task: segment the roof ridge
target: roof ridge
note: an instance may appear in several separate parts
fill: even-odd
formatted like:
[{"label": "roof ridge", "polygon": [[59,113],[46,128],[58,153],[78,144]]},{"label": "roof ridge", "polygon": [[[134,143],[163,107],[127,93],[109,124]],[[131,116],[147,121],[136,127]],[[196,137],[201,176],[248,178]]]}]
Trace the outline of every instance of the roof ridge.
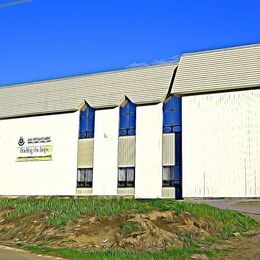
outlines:
[{"label": "roof ridge", "polygon": [[184,53],[180,56],[182,57],[183,56],[190,56],[202,54],[207,53],[212,53],[217,52],[228,51],[232,50],[248,48],[255,47],[260,47],[260,43],[254,43],[252,44],[248,44],[235,46],[219,48],[215,49],[204,50],[200,51],[190,52]]}]

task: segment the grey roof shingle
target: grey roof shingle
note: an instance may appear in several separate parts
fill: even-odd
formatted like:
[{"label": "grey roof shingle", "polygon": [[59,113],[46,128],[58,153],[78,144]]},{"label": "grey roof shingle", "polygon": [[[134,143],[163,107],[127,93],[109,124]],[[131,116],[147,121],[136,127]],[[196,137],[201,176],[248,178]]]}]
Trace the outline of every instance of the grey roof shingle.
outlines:
[{"label": "grey roof shingle", "polygon": [[86,100],[93,108],[103,108],[116,106],[120,105],[126,96],[132,101],[137,104],[145,104],[159,102],[165,98],[169,88],[174,69],[178,66],[176,62],[151,66],[101,73],[65,78],[3,87],[0,88],[0,118],[5,118],[41,114],[63,112],[77,110],[82,103]]},{"label": "grey roof shingle", "polygon": [[240,89],[260,87],[260,44],[256,44],[254,45],[249,45],[237,47],[187,54],[183,55],[180,60],[172,91],[173,94],[180,95],[203,93]]}]

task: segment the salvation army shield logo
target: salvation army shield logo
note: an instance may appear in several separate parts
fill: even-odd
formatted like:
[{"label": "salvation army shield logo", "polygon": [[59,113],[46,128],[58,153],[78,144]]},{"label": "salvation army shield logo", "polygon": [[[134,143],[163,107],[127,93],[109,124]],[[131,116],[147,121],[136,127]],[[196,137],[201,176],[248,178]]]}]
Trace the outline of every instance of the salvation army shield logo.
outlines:
[{"label": "salvation army shield logo", "polygon": [[23,146],[25,143],[23,136],[22,138],[21,136],[18,142],[18,145],[21,146]]}]

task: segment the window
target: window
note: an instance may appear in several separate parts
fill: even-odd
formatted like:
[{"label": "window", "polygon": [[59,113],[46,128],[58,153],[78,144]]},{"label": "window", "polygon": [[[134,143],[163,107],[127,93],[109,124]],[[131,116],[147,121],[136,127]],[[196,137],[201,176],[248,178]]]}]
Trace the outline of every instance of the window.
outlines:
[{"label": "window", "polygon": [[165,187],[173,187],[174,185],[174,177],[173,166],[165,166],[164,168],[163,166],[163,171],[162,186]]},{"label": "window", "polygon": [[163,133],[167,133],[180,132],[181,130],[181,98],[180,98],[173,96],[169,98],[169,99],[163,106]]},{"label": "window", "polygon": [[94,129],[95,115],[95,111],[93,107],[87,106],[85,110],[81,111],[80,116],[80,139],[89,138],[93,138],[94,136]]},{"label": "window", "polygon": [[93,179],[93,169],[91,168],[85,168],[83,169],[78,169],[77,183],[77,187],[90,188],[92,187]]},{"label": "window", "polygon": [[127,102],[124,106],[120,107],[120,119],[119,132],[119,136],[135,135],[136,125],[136,105],[130,101],[127,101]]},{"label": "window", "polygon": [[163,166],[162,186],[163,187],[180,187],[181,185],[181,166],[177,165],[173,166]]},{"label": "window", "polygon": [[133,167],[128,167],[126,168],[119,168],[118,175],[118,188],[129,187],[134,187],[135,179],[135,168]]},{"label": "window", "polygon": [[[179,132],[175,133],[175,165],[180,165],[182,164],[182,145],[181,134],[182,133]],[[176,167],[178,166],[174,166]]]}]

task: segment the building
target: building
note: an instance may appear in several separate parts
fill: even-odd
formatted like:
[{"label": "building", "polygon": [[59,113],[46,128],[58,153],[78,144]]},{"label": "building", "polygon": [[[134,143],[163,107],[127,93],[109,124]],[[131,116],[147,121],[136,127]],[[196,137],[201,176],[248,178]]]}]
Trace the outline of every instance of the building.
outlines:
[{"label": "building", "polygon": [[258,197],[260,193],[260,163],[258,159],[260,150],[260,45],[245,46],[183,55],[178,63],[169,63],[131,69],[10,86],[0,88],[0,195],[131,195],[137,198],[226,197]]},{"label": "building", "polygon": [[260,197],[260,163],[259,159],[260,139],[260,44],[232,48],[184,55],[181,57],[173,89],[173,94],[182,96],[183,150],[183,197]]}]

